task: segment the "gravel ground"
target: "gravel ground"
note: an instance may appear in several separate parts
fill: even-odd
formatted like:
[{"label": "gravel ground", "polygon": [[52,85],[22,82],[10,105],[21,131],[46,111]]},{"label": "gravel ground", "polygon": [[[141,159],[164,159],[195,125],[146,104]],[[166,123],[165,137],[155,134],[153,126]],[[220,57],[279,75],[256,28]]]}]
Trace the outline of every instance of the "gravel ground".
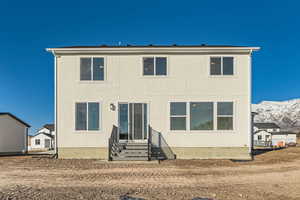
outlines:
[{"label": "gravel ground", "polygon": [[256,199],[300,199],[300,146],[291,148],[268,152],[255,156],[255,161],[243,162],[235,162],[228,160],[186,160],[164,161],[159,164],[155,162],[108,162],[96,160],[66,160],[42,158],[33,158],[29,156],[11,157],[0,157],[0,199],[18,199],[22,200],[31,199],[57,199],[61,200],[68,199],[126,199],[126,196],[138,199],[170,199],[174,200],[187,199],[211,199],[215,200],[222,199],[229,200]]}]

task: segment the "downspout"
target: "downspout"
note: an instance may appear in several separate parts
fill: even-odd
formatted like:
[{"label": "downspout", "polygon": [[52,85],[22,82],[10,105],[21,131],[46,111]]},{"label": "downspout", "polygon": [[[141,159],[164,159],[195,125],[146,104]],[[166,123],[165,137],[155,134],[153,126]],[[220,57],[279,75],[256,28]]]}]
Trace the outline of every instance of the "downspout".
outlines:
[{"label": "downspout", "polygon": [[250,49],[249,56],[249,94],[250,92],[249,99],[249,112],[248,110],[250,118],[249,119],[250,127],[249,134],[250,132],[249,137],[249,153],[252,159],[253,159],[252,153],[253,145],[252,139],[253,135],[252,134],[253,130],[251,129],[253,129],[252,124],[252,107],[251,109],[252,101],[252,49]]},{"label": "downspout", "polygon": [[57,55],[56,57],[55,52],[53,49],[52,53],[54,56],[54,126],[55,136],[54,134],[55,138],[55,158],[58,158],[58,140],[57,117]]},{"label": "downspout", "polygon": [[25,154],[28,154],[28,147],[29,143],[28,136],[28,127],[26,127],[25,130]]}]

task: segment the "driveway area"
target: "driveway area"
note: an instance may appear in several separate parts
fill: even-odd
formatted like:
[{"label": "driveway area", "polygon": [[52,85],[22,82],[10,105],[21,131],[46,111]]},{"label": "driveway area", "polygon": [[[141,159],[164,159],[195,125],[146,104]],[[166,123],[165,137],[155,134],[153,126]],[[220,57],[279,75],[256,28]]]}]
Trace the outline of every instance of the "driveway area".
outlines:
[{"label": "driveway area", "polygon": [[291,147],[286,149],[263,153],[256,156],[254,161],[244,162],[236,162],[228,160],[186,160],[164,161],[159,164],[155,162],[110,162],[95,160],[65,160],[34,157],[29,156],[13,157],[0,157],[0,199],[83,199],[126,199],[125,196],[143,199],[168,199],[177,200],[184,199],[188,200],[206,198],[215,200],[220,199],[231,200],[250,199],[261,200],[300,199],[300,147]]}]

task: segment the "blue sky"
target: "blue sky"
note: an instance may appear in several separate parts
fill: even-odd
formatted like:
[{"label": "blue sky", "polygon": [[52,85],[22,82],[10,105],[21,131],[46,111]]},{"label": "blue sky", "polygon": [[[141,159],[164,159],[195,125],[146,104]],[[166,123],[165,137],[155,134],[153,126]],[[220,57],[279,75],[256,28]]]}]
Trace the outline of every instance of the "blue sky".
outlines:
[{"label": "blue sky", "polygon": [[53,122],[54,93],[53,58],[51,54],[45,52],[45,48],[72,45],[91,45],[106,44],[117,45],[120,40],[124,44],[224,44],[258,46],[262,47],[261,51],[255,53],[253,59],[253,102],[257,103],[263,100],[284,100],[300,97],[300,68],[299,64],[300,26],[299,1],[266,1],[262,0],[242,1],[211,1],[207,0],[183,1],[153,0],[145,1],[141,0],[119,1],[55,1],[11,1],[0,2],[0,95],[0,111],[12,112],[33,126],[31,132],[44,124]]}]

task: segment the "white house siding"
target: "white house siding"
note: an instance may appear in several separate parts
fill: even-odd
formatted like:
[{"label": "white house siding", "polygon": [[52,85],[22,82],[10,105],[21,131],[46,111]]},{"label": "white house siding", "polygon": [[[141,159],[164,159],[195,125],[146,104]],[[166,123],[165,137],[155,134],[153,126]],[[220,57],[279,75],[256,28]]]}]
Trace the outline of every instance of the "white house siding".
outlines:
[{"label": "white house siding", "polygon": [[[39,134],[37,135],[32,137],[31,140],[31,150],[44,149],[48,148],[45,145],[45,140],[48,139],[50,140],[50,148],[52,147],[51,142],[52,141],[51,137],[48,136],[44,134]],[[38,146],[35,142],[37,139],[40,140],[40,144]]]},{"label": "white house siding", "polygon": [[292,143],[297,143],[297,135],[294,133],[289,133],[288,135],[287,133],[286,142],[287,144]]},{"label": "white house siding", "polygon": [[[203,147],[237,147],[250,148],[251,132],[251,112],[250,108],[251,94],[251,83],[250,79],[251,73],[251,58],[249,54],[216,54],[212,53],[209,55],[204,54],[194,55],[155,54],[135,55],[124,54],[120,55],[107,54],[83,55],[61,55],[57,57],[57,112],[58,148],[108,147],[108,139],[110,136],[113,125],[118,125],[118,111],[110,111],[110,104],[118,105],[118,102],[144,102],[149,104],[149,122],[153,129],[161,132],[169,145],[174,148]],[[199,101],[210,102],[234,101],[234,130],[230,131],[170,131],[170,124],[169,103],[178,101],[183,102]],[[85,132],[87,131],[75,131],[75,102],[100,101],[102,110],[101,117],[101,131]],[[90,56],[105,57],[106,75],[104,82],[87,82],[79,81],[80,57],[88,57]],[[167,56],[168,68],[168,77],[142,77],[142,58],[150,55],[161,56]],[[211,56],[233,56],[235,75],[228,77],[213,77],[209,75],[209,61]]]},{"label": "white house siding", "polygon": [[272,145],[274,146],[278,146],[279,144],[279,143],[283,142],[283,145],[285,145],[287,140],[287,134],[272,134]]},{"label": "white house siding", "polygon": [[271,141],[271,133],[270,133],[266,131],[259,131],[255,133],[254,136],[254,140],[259,140],[258,137],[261,136],[260,142],[261,141]]},{"label": "white house siding", "polygon": [[21,153],[25,153],[27,149],[27,138],[26,140],[27,134],[26,136],[27,127],[23,124],[8,115],[0,115],[0,154]]}]

